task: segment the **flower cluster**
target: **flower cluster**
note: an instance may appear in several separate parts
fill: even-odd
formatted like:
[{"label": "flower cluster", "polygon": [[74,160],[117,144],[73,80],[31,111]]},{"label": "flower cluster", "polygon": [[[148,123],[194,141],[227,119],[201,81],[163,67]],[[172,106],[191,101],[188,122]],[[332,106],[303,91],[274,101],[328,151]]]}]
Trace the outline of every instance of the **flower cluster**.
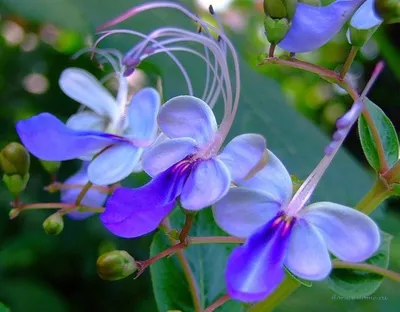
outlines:
[{"label": "flower cluster", "polygon": [[[81,187],[62,189],[61,202],[91,207],[101,207],[106,203],[100,218],[106,228],[119,237],[132,238],[144,235],[156,230],[178,204],[187,212],[194,213],[211,206],[217,225],[231,235],[245,240],[244,244],[234,249],[228,260],[225,275],[228,294],[231,298],[246,302],[260,301],[271,294],[283,280],[286,268],[295,275],[308,280],[323,280],[332,270],[331,255],[348,262],[363,262],[375,253],[381,241],[378,227],[369,217],[356,209],[331,202],[308,203],[315,189],[354,124],[365,108],[366,91],[358,97],[349,111],[337,121],[337,129],[330,144],[326,147],[323,159],[295,193],[291,178],[287,170],[275,154],[267,149],[264,137],[258,134],[241,134],[225,144],[226,138],[235,118],[240,100],[240,77],[239,58],[212,6],[209,10],[220,27],[214,27],[179,5],[171,2],[151,2],[132,9],[104,26],[104,30],[144,11],[160,8],[177,9],[199,25],[199,32],[173,27],[162,27],[147,34],[125,29],[103,31],[93,50],[112,64],[119,83],[118,94],[114,97],[91,73],[73,67],[62,72],[59,83],[64,93],[82,105],[81,109],[64,123],[49,113],[43,113],[17,123],[16,129],[23,144],[36,157],[48,161],[83,160],[81,169],[66,181],[64,185],[77,185]],[[302,3],[296,5],[289,15],[272,15],[270,5],[265,5],[266,12],[272,20],[290,17],[290,25],[278,45],[289,52],[304,52],[318,48],[330,40],[352,16],[351,27],[359,29],[370,29],[380,24],[382,20],[373,13],[373,1],[351,0],[338,0],[325,7],[317,7]],[[160,53],[168,55],[181,71],[186,83],[188,92],[169,99],[162,105],[160,93],[155,88],[144,88],[131,97],[129,93],[128,78],[143,60]],[[203,61],[207,70],[203,95],[195,96],[188,72],[173,52],[177,51],[193,54]],[[96,48],[104,38],[118,33],[133,35],[141,39],[125,55]],[[151,178],[150,182],[138,188],[119,187],[118,183],[134,172],[145,171]],[[82,212],[72,209],[66,212],[77,220],[92,215],[93,211]],[[223,117],[218,123],[213,111],[214,106],[219,102],[224,105]],[[112,196],[101,190],[111,185]],[[191,47],[193,43],[201,45],[202,52]],[[368,16],[366,20],[359,15]]]}]

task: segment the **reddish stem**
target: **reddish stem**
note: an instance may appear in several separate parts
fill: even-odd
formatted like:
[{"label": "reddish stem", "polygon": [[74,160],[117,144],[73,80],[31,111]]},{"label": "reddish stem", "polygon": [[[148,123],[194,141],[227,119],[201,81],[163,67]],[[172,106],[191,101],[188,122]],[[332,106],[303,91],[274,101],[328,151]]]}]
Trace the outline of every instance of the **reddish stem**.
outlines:
[{"label": "reddish stem", "polygon": [[[55,191],[73,189],[81,189],[85,187],[85,184],[64,184],[59,182],[55,182],[43,188],[47,191],[51,191],[51,192]],[[115,188],[114,187],[102,186],[94,185],[90,188],[104,193],[105,193],[109,194],[113,192]]]},{"label": "reddish stem", "polygon": [[220,298],[207,308],[203,311],[206,312],[211,312],[215,311],[215,309],[219,308],[221,306],[231,299],[229,295],[226,294]]},{"label": "reddish stem", "polygon": [[186,243],[186,247],[188,244],[187,240],[189,232],[192,226],[194,219],[194,215],[192,214],[187,214],[186,217],[184,226],[181,231],[179,237],[181,243]]}]

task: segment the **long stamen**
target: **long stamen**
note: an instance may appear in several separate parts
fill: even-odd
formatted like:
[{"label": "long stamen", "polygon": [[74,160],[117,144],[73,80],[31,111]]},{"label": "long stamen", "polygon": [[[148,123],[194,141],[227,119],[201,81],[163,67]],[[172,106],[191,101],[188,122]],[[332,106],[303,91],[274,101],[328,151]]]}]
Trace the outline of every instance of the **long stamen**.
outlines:
[{"label": "long stamen", "polygon": [[377,78],[383,69],[384,65],[384,62],[379,62],[376,67],[368,83],[360,97],[355,102],[350,110],[341,118],[337,122],[337,130],[334,135],[332,141],[325,150],[325,156],[298,190],[285,210],[288,216],[295,216],[299,210],[303,208],[307,203],[320,180],[349,133],[352,127],[362,112],[365,107],[364,100]]}]

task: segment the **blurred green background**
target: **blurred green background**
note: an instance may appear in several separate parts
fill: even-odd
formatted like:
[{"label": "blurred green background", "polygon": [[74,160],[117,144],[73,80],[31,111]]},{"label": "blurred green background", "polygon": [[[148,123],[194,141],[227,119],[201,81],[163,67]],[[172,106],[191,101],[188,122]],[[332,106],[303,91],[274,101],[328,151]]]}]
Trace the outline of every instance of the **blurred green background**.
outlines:
[{"label": "blurred green background", "polygon": [[[13,312],[114,311],[132,311],[139,312],[156,311],[148,272],[136,280],[129,278],[116,282],[105,282],[96,275],[95,261],[100,253],[114,248],[125,249],[140,260],[147,258],[151,235],[135,240],[118,239],[106,231],[96,216],[81,222],[65,219],[65,230],[57,237],[47,236],[42,229],[42,223],[50,212],[36,211],[23,213],[12,222],[8,218],[10,196],[2,184],[0,192],[0,302],[4,302]],[[86,0],[0,0],[0,148],[17,138],[14,127],[16,121],[44,111],[50,112],[65,120],[79,108],[78,104],[64,95],[58,86],[58,78],[63,69],[71,66],[84,68],[102,78],[110,69],[101,67],[97,59],[93,61],[86,55],[76,60],[71,58],[74,53],[94,40],[94,28],[143,0]],[[257,56],[268,49],[262,27],[263,15],[258,4],[250,0],[227,1],[223,0],[180,1],[206,19],[210,19],[205,9],[210,2],[214,4],[241,56],[242,66],[242,96],[239,113],[231,135],[243,132],[258,132],[265,135],[270,148],[281,157],[292,173],[301,179],[306,177],[318,161],[336,120],[351,104],[349,97],[316,76],[295,70],[275,66],[257,67]],[[399,26],[388,25],[382,27],[360,53],[351,70],[351,77],[356,86],[362,87],[378,59],[384,59],[388,65],[371,93],[371,99],[381,107],[393,121],[396,127],[400,126],[400,52]],[[354,206],[372,184],[373,179],[362,153],[356,131],[354,130],[346,142],[346,152],[340,153],[318,190],[316,197]],[[277,311],[386,311],[399,311],[400,301],[398,285],[385,280],[375,296],[384,296],[387,300],[332,300],[332,293],[324,282],[316,283],[311,289],[302,288],[280,307]],[[147,76],[132,82],[132,88],[161,81],[164,99],[185,92],[182,78],[172,62],[161,56],[146,62],[141,66]],[[372,215],[382,229],[394,235],[390,268],[400,272],[400,221],[399,202],[394,198]],[[196,25],[181,15],[167,9],[142,14],[123,25],[146,32],[161,25],[177,25],[195,29]],[[303,54],[300,58],[334,69],[339,69],[350,49],[343,32],[330,43],[315,52]],[[58,200],[58,194],[47,194],[43,189],[51,179],[33,157],[30,182],[22,200],[26,202],[49,202]],[[204,83],[204,65],[183,54],[182,61],[187,67],[196,89],[200,91]],[[103,44],[125,51],[136,42],[132,37],[116,36]],[[64,163],[58,175],[61,182],[79,167],[78,161]],[[123,184],[134,186],[142,182],[143,176],[131,176]]]}]

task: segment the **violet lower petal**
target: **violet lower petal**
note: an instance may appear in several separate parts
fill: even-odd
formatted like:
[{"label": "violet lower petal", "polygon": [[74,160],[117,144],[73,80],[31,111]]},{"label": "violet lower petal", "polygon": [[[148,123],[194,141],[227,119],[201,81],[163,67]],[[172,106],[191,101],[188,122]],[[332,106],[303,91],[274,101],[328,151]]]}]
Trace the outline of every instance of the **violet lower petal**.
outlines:
[{"label": "violet lower petal", "polygon": [[41,159],[51,161],[61,161],[74,159],[101,150],[110,145],[126,142],[126,139],[105,133],[93,131],[80,131],[71,129],[66,126],[58,119],[54,116],[48,113],[42,113],[28,119],[17,122],[16,128],[22,142],[29,152]]},{"label": "violet lower petal", "polygon": [[264,299],[273,292],[283,279],[285,275],[283,264],[291,231],[291,225],[283,221],[279,221],[277,216],[254,234],[242,246],[235,248],[228,260],[226,271],[226,280],[228,293],[233,299],[245,302],[256,302]]}]

